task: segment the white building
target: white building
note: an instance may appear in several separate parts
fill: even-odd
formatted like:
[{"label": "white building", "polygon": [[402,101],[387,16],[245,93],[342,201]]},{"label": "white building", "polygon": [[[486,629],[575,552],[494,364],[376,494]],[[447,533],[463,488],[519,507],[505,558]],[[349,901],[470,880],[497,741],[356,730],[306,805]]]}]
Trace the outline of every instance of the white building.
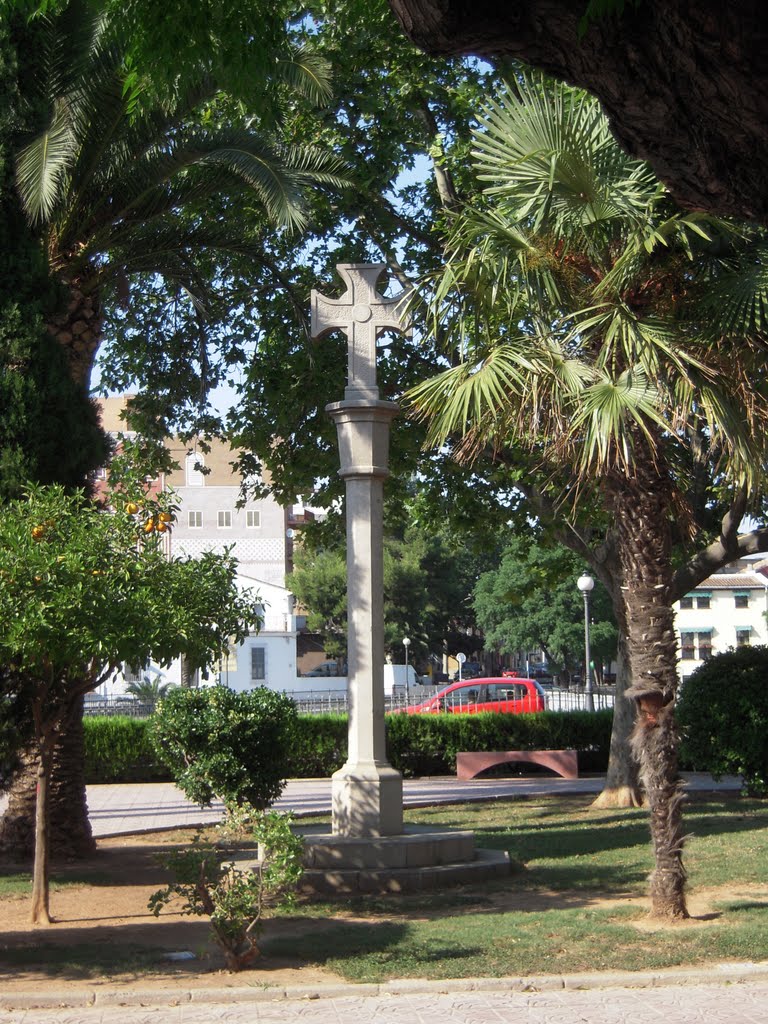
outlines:
[{"label": "white building", "polygon": [[[169,556],[200,556],[203,552],[231,550],[239,565],[238,588],[256,591],[263,615],[263,626],[227,657],[209,682],[220,681],[238,691],[262,684],[277,690],[294,690],[297,683],[297,631],[293,596],[285,585],[293,558],[293,516],[269,494],[262,498],[249,497],[241,504],[240,476],[232,467],[238,453],[220,440],[210,441],[209,452],[170,437],[165,444],[179,468],[154,481],[150,488],[177,492],[179,507],[176,520],[165,544]],[[166,670],[154,665],[131,669],[127,665],[123,673],[100,689],[101,695],[119,695],[130,681],[147,677],[174,684],[180,683],[180,665],[178,661]],[[128,395],[101,400],[103,429],[113,434],[126,433],[126,424],[121,417]]]},{"label": "white building", "polygon": [[701,583],[674,605],[679,646],[679,674],[683,682],[705,660],[712,655],[743,646],[768,644],[768,578],[743,561],[727,566]]}]

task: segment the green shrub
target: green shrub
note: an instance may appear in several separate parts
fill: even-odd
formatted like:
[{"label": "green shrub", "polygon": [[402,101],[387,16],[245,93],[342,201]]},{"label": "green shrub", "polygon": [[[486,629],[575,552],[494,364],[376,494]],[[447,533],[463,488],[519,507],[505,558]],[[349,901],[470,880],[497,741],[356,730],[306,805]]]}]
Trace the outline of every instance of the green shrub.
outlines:
[{"label": "green shrub", "polygon": [[743,777],[745,793],[759,797],[768,794],[768,647],[742,647],[742,648],[714,656],[694,671],[683,687],[677,704],[677,714],[682,734],[681,758],[697,770],[707,771],[717,778],[724,774],[737,774]]},{"label": "green shrub", "polygon": [[[201,830],[191,847],[171,851],[158,859],[171,873],[174,881],[150,897],[149,908],[156,916],[172,901],[183,899],[181,914],[209,917],[214,939],[223,951],[228,968],[234,972],[248,966],[260,953],[257,940],[262,929],[264,911],[290,907],[303,870],[304,840],[291,831],[291,818],[277,812],[255,811],[246,805],[231,812],[223,824],[217,827],[220,838],[216,843],[205,841]],[[233,859],[244,840],[258,843],[259,860],[244,869]]]},{"label": "green shrub", "polygon": [[319,715],[306,715],[299,718],[289,758],[288,777],[315,778],[327,778],[342,766],[347,757],[348,735],[348,717],[344,714],[328,714]]},{"label": "green shrub", "polygon": [[[393,765],[407,777],[454,774],[456,752],[488,749],[578,749],[581,771],[604,771],[607,767],[612,718],[611,711],[594,712],[551,712],[523,716],[488,713],[479,715],[387,715],[386,723],[388,757]],[[86,766],[88,782],[123,781],[161,781],[172,777],[168,769],[160,763],[150,738],[150,720],[86,717]],[[283,777],[308,778],[327,778],[342,766],[347,756],[348,721],[345,714],[302,715],[295,721]],[[200,721],[197,742],[206,738],[205,725]]]},{"label": "green shrub", "polygon": [[391,763],[407,777],[453,774],[456,769],[456,754],[461,751],[533,749],[575,749],[579,751],[580,770],[595,771],[606,769],[608,758],[612,720],[612,711],[595,712],[548,712],[526,715],[499,714],[491,712],[474,715],[453,714],[391,715],[386,719],[388,756]]},{"label": "green shrub", "polygon": [[150,734],[150,720],[124,716],[87,716],[84,720],[85,778],[88,783],[165,781],[171,778],[169,771],[160,761],[155,751]]},{"label": "green shrub", "polygon": [[158,755],[170,769],[178,786],[191,800],[206,807],[218,796],[229,808],[247,803],[258,810],[268,807],[281,793],[288,773],[289,755],[295,739],[298,716],[294,702],[286,696],[263,687],[239,693],[221,685],[199,689],[175,688],[158,704],[151,722],[151,735]]}]

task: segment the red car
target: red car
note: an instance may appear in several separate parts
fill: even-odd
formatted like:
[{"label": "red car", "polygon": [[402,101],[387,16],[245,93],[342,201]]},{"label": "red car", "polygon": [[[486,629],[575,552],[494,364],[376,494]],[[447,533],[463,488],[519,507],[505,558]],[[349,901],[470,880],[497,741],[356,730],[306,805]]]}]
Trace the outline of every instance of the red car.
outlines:
[{"label": "red car", "polygon": [[535,680],[515,677],[474,678],[452,684],[424,702],[404,708],[407,714],[447,712],[456,713],[502,712],[519,714],[544,711],[546,707],[545,692]]}]

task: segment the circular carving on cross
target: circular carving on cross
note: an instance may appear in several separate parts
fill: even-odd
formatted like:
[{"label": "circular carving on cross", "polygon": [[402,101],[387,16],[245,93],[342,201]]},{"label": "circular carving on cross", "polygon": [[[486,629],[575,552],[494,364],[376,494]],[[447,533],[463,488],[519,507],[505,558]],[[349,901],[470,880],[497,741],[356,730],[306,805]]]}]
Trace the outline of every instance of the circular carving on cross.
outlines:
[{"label": "circular carving on cross", "polygon": [[359,323],[364,323],[371,319],[372,311],[370,305],[362,303],[355,305],[352,311],[353,320]]}]

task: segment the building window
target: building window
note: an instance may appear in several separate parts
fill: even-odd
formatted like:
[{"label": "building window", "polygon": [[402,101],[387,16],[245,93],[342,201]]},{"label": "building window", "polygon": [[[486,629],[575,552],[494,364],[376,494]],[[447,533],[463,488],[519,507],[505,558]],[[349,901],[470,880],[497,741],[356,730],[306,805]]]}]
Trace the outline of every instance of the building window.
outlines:
[{"label": "building window", "polygon": [[128,663],[124,663],[123,670],[123,676],[126,684],[141,683],[144,678],[144,665],[129,665]]},{"label": "building window", "polygon": [[681,633],[681,656],[682,660],[695,660],[695,634],[691,632]]},{"label": "building window", "polygon": [[686,596],[680,599],[680,609],[693,609],[693,596]]},{"label": "building window", "polygon": [[203,525],[203,518],[202,511],[198,510],[188,510],[188,528],[193,529],[201,529]]},{"label": "building window", "polygon": [[217,513],[217,526],[219,529],[232,528],[232,514],[231,510],[219,510]]},{"label": "building window", "polygon": [[266,679],[265,670],[265,647],[251,647],[251,682],[262,682]]},{"label": "building window", "polygon": [[734,596],[734,602],[735,608],[739,608],[743,609],[749,607],[749,593],[736,593]]},{"label": "building window", "polygon": [[204,486],[204,475],[203,471],[205,466],[204,456],[199,453],[192,452],[187,455],[185,463],[185,473],[187,486]]},{"label": "building window", "polygon": [[246,528],[260,528],[260,510],[246,510]]},{"label": "building window", "polygon": [[751,642],[751,628],[737,628],[736,633],[736,646],[739,647],[749,646]]},{"label": "building window", "polygon": [[711,605],[711,594],[701,594],[696,596],[696,609],[710,609]]},{"label": "building window", "polygon": [[711,632],[701,632],[697,634],[698,646],[698,655],[700,660],[708,660],[712,655]]}]

